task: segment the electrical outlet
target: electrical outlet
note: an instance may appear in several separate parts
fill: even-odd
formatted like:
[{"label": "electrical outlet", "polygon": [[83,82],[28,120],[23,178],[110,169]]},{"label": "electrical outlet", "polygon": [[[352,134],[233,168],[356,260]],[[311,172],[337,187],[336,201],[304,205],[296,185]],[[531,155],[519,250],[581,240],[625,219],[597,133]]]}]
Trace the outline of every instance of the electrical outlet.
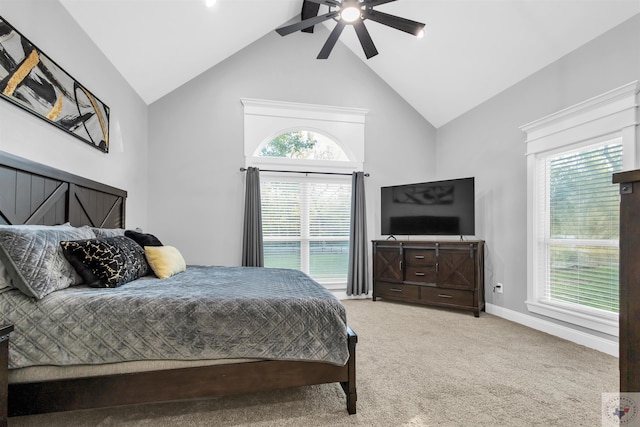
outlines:
[{"label": "electrical outlet", "polygon": [[497,283],[494,288],[497,293],[503,293],[503,284],[501,283]]}]

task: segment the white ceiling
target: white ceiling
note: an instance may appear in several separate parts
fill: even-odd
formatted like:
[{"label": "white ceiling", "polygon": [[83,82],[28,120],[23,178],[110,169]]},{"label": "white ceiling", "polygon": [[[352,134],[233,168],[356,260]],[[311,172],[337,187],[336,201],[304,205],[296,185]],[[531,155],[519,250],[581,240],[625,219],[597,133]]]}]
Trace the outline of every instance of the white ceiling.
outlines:
[{"label": "white ceiling", "polygon": [[[377,7],[381,11],[426,23],[426,35],[422,40],[368,20],[366,24],[380,54],[366,61],[354,32],[347,27],[340,39],[433,125],[439,127],[636,14],[640,12],[640,0],[402,0]],[[203,0],[59,0],[63,5],[148,105],[248,45],[291,20],[298,20],[303,0],[218,0],[213,8],[206,8]],[[320,48],[314,44],[309,48],[309,55],[316,56]]]}]

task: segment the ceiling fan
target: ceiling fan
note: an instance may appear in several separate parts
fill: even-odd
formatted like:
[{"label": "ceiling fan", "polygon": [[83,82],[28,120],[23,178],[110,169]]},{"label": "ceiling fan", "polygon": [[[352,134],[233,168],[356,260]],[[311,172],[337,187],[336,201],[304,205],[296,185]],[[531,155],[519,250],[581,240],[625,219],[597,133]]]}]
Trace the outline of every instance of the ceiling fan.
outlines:
[{"label": "ceiling fan", "polygon": [[[327,59],[346,25],[352,25],[356,33],[367,59],[379,54],[369,33],[364,24],[367,19],[419,37],[423,37],[425,24],[374,10],[374,7],[397,0],[305,0],[305,3],[311,3],[328,6],[328,13],[304,19],[297,23],[276,29],[281,36],[285,36],[294,32],[307,29],[327,20],[332,19],[336,21],[336,25],[330,34],[316,59]],[[318,15],[316,10],[314,15]],[[303,9],[303,18],[305,14]]]}]

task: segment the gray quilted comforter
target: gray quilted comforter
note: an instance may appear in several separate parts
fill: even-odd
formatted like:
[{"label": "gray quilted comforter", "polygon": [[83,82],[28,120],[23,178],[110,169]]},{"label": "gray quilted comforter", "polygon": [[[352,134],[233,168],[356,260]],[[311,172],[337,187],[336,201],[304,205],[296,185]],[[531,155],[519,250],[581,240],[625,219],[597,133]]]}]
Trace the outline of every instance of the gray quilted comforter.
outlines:
[{"label": "gray quilted comforter", "polygon": [[241,358],[322,361],[344,366],[348,358],[346,334],[346,314],[344,308],[332,294],[303,273],[293,270],[241,267],[211,267],[189,266],[185,272],[167,279],[143,278],[114,289],[94,288],[76,286],[54,292],[37,301],[14,289],[0,294],[0,321],[16,325],[10,340],[9,368],[18,368],[39,365],[55,365],[98,364],[142,360],[187,360]]}]

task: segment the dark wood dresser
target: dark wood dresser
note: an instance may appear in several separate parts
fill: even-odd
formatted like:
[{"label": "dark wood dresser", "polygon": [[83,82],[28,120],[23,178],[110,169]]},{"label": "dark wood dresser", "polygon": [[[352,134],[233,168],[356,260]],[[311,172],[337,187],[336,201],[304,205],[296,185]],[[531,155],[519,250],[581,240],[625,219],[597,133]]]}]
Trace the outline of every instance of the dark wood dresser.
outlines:
[{"label": "dark wood dresser", "polygon": [[640,342],[640,170],[626,172],[618,173],[613,175],[613,182],[620,184],[621,203],[620,208],[620,235],[619,246],[620,250],[619,259],[620,264],[619,299],[619,350],[620,392],[640,392],[640,350],[638,346]]},{"label": "dark wood dresser", "polygon": [[472,311],[477,318],[484,307],[484,241],[477,240],[461,241],[417,241],[375,240],[373,244],[373,301],[379,298]]},{"label": "dark wood dresser", "polygon": [[11,325],[7,325],[3,326],[0,326],[0,427],[7,427],[8,405],[8,356],[9,334],[13,331],[14,327]]}]

